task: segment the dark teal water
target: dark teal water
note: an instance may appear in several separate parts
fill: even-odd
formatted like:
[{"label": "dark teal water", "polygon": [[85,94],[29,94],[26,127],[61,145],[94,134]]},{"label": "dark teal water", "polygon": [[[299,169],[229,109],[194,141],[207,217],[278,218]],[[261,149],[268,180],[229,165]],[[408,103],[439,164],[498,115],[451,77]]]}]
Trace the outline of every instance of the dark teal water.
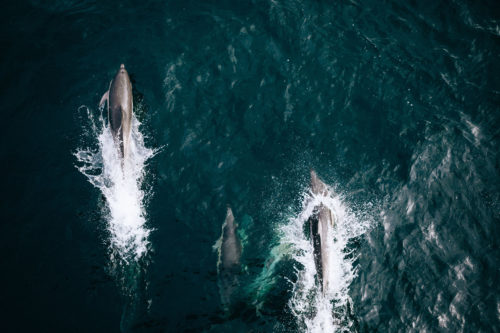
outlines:
[{"label": "dark teal water", "polygon": [[[0,106],[4,127],[0,134],[3,182],[1,203],[2,287],[1,306],[2,332],[203,332],[300,332],[327,329],[310,324],[320,317],[314,296],[301,298],[303,278],[309,273],[300,245],[307,237],[289,239],[289,231],[301,223],[311,167],[332,187],[335,206],[344,211],[345,243],[335,257],[352,277],[337,280],[348,286],[328,301],[334,309],[321,318],[334,323],[337,331],[496,332],[500,330],[500,248],[500,158],[498,153],[500,116],[500,11],[496,2],[304,1],[55,1],[23,1],[4,1],[0,16]],[[137,199],[144,224],[135,229],[150,235],[137,241],[146,249],[139,257],[128,257],[113,245],[112,209],[130,207],[126,202],[113,206],[112,195],[92,185],[77,167],[84,165],[74,154],[87,151],[101,157],[101,133],[106,133],[97,104],[121,62],[125,64],[133,79],[135,112],[146,147],[155,152],[139,171]],[[233,209],[244,243],[238,301],[229,312],[223,311],[217,281],[217,254],[212,248],[221,231],[228,203]],[[93,174],[100,176],[104,164],[95,160]],[[297,311],[294,300],[313,310]]]}]

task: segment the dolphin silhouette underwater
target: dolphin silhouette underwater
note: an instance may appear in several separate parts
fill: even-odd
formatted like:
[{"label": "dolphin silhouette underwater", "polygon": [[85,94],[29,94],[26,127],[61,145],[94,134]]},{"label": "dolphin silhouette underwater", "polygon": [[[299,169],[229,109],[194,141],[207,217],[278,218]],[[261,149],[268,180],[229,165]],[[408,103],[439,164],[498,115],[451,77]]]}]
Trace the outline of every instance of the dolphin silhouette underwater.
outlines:
[{"label": "dolphin silhouette underwater", "polygon": [[102,108],[107,101],[108,109],[108,118],[110,127],[115,141],[119,147],[119,151],[123,160],[128,157],[130,149],[129,147],[131,138],[131,125],[133,106],[132,85],[127,71],[123,63],[113,79],[110,83],[109,90],[105,92],[100,101],[99,106]]},{"label": "dolphin silhouette underwater", "polygon": [[[313,244],[315,265],[319,282],[321,286],[322,293],[325,294],[328,289],[329,264],[328,233],[329,229],[334,227],[335,219],[330,209],[322,203],[315,207],[312,215],[308,220],[310,227],[310,236]],[[311,191],[313,195],[325,196],[328,192],[326,184],[321,181],[314,170],[311,170]]]},{"label": "dolphin silhouette underwater", "polygon": [[234,294],[239,284],[239,280],[238,277],[241,272],[241,267],[240,262],[242,251],[242,244],[237,232],[238,225],[236,224],[233,213],[230,207],[228,205],[225,221],[222,227],[222,233],[220,238],[214,248],[218,248],[218,261],[217,265],[219,290],[220,291],[221,301],[225,309],[228,311],[234,300]]}]

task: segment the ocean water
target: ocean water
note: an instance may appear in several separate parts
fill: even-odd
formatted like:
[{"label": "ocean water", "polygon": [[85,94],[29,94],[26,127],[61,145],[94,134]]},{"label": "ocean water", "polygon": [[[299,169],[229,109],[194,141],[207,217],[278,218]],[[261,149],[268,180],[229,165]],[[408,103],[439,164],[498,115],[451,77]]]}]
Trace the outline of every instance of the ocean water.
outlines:
[{"label": "ocean water", "polygon": [[[52,1],[4,1],[0,13],[0,107],[4,126],[1,132],[2,185],[0,242],[2,251],[1,331],[9,332],[500,332],[500,156],[500,7],[496,2],[366,1]],[[107,122],[107,112],[97,105],[122,62],[131,75],[134,91],[132,157],[122,169]],[[228,204],[232,207],[243,249],[232,303],[223,305],[217,268],[217,247]],[[329,237],[330,285],[325,294],[319,291],[307,221],[320,202],[330,208],[337,222]],[[313,169],[328,186],[328,195],[314,197],[309,189],[309,170]]]}]

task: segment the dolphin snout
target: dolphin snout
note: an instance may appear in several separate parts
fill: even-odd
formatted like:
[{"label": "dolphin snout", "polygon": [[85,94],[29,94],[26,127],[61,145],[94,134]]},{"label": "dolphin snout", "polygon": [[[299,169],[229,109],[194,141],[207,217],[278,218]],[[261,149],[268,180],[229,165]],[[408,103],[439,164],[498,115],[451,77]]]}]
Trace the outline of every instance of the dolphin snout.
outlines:
[{"label": "dolphin snout", "polygon": [[120,67],[120,69],[125,69],[125,65],[123,64],[121,64]]}]

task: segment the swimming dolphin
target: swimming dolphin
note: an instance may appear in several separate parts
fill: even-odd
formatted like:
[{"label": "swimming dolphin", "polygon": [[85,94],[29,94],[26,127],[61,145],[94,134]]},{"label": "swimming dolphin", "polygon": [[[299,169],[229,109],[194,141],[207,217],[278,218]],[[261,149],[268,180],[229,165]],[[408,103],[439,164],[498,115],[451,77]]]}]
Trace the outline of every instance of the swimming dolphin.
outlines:
[{"label": "swimming dolphin", "polygon": [[109,91],[105,92],[100,101],[100,107],[103,107],[106,101],[108,105],[108,117],[111,130],[115,141],[119,144],[121,157],[125,159],[129,153],[129,145],[131,133],[131,125],[133,106],[132,87],[128,73],[123,63],[114,78],[110,83]]},{"label": "swimming dolphin", "polygon": [[[328,289],[328,284],[329,268],[328,261],[329,253],[327,240],[329,228],[333,228],[334,224],[334,218],[330,209],[322,203],[319,206],[315,207],[313,215],[309,218],[310,230],[310,236],[313,243],[315,264],[323,295]],[[311,169],[311,191],[313,195],[326,196],[328,192],[327,187],[317,176],[315,171]]]},{"label": "swimming dolphin", "polygon": [[222,235],[218,242],[219,250],[219,258],[217,268],[219,276],[219,286],[222,303],[227,310],[231,303],[233,294],[239,283],[238,280],[238,276],[241,270],[240,261],[242,250],[241,242],[236,231],[237,225],[235,221],[233,213],[230,207],[228,205],[225,221],[222,227]]}]

